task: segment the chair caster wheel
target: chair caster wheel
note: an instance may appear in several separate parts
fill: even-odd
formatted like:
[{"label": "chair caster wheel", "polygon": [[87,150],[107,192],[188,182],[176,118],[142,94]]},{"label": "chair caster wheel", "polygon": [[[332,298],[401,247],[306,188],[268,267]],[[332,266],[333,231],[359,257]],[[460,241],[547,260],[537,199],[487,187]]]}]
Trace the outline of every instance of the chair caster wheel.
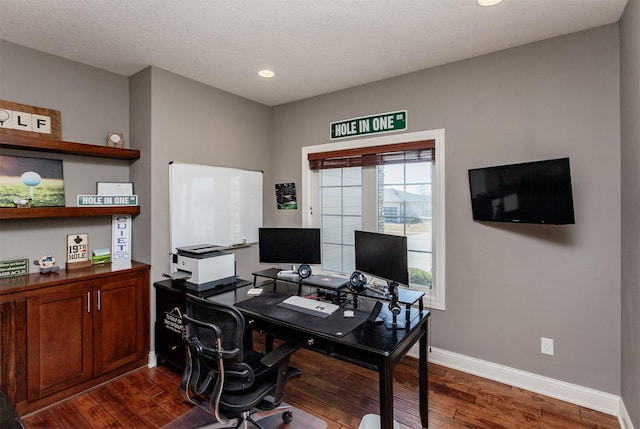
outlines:
[{"label": "chair caster wheel", "polygon": [[293,419],[293,414],[291,411],[287,411],[282,414],[282,418],[284,423],[287,424],[291,423]]}]

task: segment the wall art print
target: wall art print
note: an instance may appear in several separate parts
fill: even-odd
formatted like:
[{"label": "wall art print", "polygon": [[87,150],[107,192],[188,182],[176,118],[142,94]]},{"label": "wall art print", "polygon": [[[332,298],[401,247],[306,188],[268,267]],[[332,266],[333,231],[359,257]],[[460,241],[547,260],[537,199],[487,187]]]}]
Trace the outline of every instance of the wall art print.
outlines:
[{"label": "wall art print", "polygon": [[35,207],[65,207],[65,202],[63,171],[63,160],[0,155],[0,207],[28,206]]},{"label": "wall art print", "polygon": [[297,203],[295,183],[284,183],[275,185],[277,206],[278,210],[297,210]]}]

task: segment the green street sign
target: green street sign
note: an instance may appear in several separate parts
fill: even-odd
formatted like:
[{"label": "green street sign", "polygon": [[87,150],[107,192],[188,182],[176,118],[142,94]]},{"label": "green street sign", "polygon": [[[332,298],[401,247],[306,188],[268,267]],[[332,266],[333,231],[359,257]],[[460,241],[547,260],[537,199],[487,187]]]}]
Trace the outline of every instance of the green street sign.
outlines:
[{"label": "green street sign", "polygon": [[138,203],[138,199],[137,195],[121,195],[117,196],[95,195],[77,195],[77,205],[80,206],[136,206]]},{"label": "green street sign", "polygon": [[407,110],[401,110],[403,111],[391,112],[354,118],[330,123],[330,136],[331,140],[361,135],[383,133],[407,129]]}]

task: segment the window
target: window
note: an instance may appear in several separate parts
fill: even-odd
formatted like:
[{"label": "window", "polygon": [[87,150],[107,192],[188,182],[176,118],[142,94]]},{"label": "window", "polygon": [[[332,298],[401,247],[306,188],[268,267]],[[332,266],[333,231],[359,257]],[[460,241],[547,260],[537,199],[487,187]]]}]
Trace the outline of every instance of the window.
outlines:
[{"label": "window", "polygon": [[403,235],[408,237],[408,256],[410,287],[422,287],[430,289],[432,285],[432,244],[432,171],[433,161],[426,161],[414,163],[383,165],[377,167],[378,181],[378,212],[383,214],[378,219],[378,225],[377,232],[396,235]]},{"label": "window", "polygon": [[[444,265],[444,204],[439,204],[444,198],[444,130],[436,130],[303,147],[303,190],[302,207],[307,209],[303,215],[303,226],[319,226],[322,230],[324,270],[349,274],[354,271],[353,230],[360,229],[408,236],[411,287],[423,289],[427,293],[426,305],[431,308],[444,309]],[[434,152],[424,151],[425,141],[429,141],[437,154],[437,161],[433,161]]]},{"label": "window", "polygon": [[362,209],[361,198],[362,190],[361,167],[350,167],[346,168],[322,170],[320,181],[320,215],[321,219],[320,226],[322,233],[322,268],[329,271],[345,273],[354,271],[354,230],[362,228]]}]

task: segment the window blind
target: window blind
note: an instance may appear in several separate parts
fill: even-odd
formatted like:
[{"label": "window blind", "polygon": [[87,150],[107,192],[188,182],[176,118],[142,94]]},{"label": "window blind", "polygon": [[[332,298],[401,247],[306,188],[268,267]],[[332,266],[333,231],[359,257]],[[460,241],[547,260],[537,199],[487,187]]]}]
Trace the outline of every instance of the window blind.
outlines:
[{"label": "window blind", "polygon": [[388,164],[420,162],[435,161],[435,140],[425,140],[419,141],[385,145],[312,153],[307,154],[311,170],[316,170],[337,168],[374,166]]}]

